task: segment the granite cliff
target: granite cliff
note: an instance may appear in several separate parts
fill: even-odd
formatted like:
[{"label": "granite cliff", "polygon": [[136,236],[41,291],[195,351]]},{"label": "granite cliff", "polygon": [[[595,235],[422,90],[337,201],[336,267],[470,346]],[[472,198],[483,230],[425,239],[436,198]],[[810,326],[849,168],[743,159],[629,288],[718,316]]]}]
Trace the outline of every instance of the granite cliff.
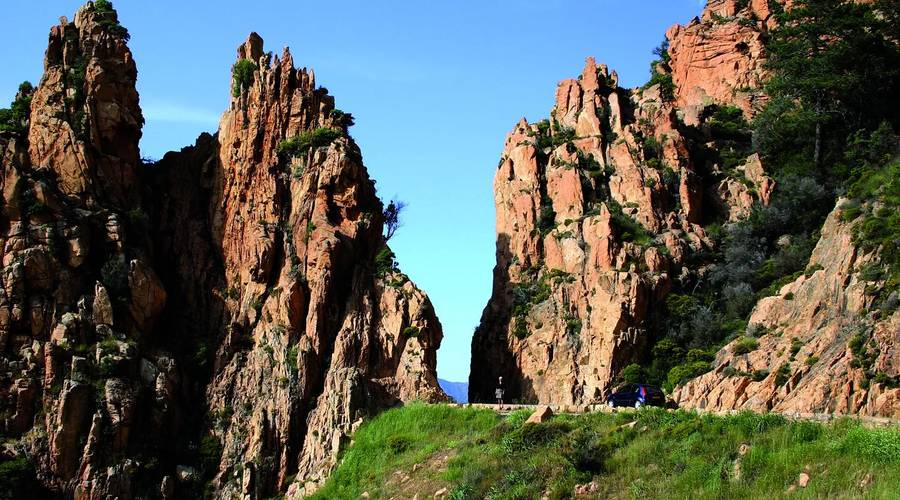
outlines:
[{"label": "granite cliff", "polygon": [[711,2],[702,18],[670,29],[667,56],[654,66],[655,78],[643,89],[625,89],[618,86],[618,75],[589,58],[580,77],[560,82],[550,119],[531,125],[523,119],[508,136],[494,182],[498,241],[493,293],[472,342],[471,400],[489,400],[500,375],[515,399],[568,404],[602,403],[620,371],[649,348],[655,311],[675,281],[687,281],[696,272],[686,259],[712,248],[713,243],[701,224],[719,213],[737,219],[757,201],[767,202],[773,186],[756,155],[737,158],[728,174],[721,158],[704,154],[696,144],[730,147],[731,137],[716,128],[714,110],[724,106],[744,106],[751,117],[761,94],[760,39],[766,28],[765,22],[748,20],[767,16],[760,1],[736,11],[735,2]]},{"label": "granite cliff", "polygon": [[407,400],[443,401],[434,370],[443,330],[426,295],[398,270],[385,243],[383,208],[348,130],[353,117],[335,108],[333,96],[317,85],[312,70],[296,69],[287,48],[279,58],[264,52],[262,39],[254,33],[240,46],[229,91],[232,97],[216,135],[203,134],[195,144],[155,162],[142,162],[138,146],[143,120],[135,86],[137,67],[127,44],[128,36],[108,1],[89,4],[51,30],[43,77],[35,90],[23,84],[21,103],[31,99],[23,131],[7,131],[1,136],[3,285],[0,289],[0,427],[5,438],[3,458],[32,461],[39,487],[50,493],[77,498],[187,497],[210,493],[220,497],[260,498],[287,492],[294,496],[310,491],[330,470],[349,433],[368,415]]},{"label": "granite cliff", "polygon": [[[492,293],[472,342],[470,400],[491,401],[501,376],[508,400],[560,404],[600,404],[621,381],[662,380],[682,407],[718,410],[744,409],[899,416],[896,297],[876,300],[886,279],[859,277],[865,266],[886,267],[885,247],[862,248],[851,217],[840,217],[839,207],[812,231],[797,236],[783,227],[808,225],[802,214],[821,212],[829,196],[814,180],[781,174],[788,184],[779,186],[766,159],[757,153],[750,123],[770,101],[765,86],[770,77],[766,44],[781,12],[792,7],[779,2],[710,0],[700,18],[670,28],[653,64],[651,82],[639,89],[619,88],[617,74],[589,58],[580,77],[560,82],[550,118],[533,124],[522,119],[509,134],[494,179],[498,255]],[[747,227],[767,217],[785,219],[771,229],[770,259],[764,262],[757,243],[743,247],[735,241],[756,238]],[[743,264],[746,276],[759,290],[728,275]],[[806,271],[772,271],[802,264]],[[801,260],[808,239],[812,256]],[[754,345],[749,354],[735,344]]]},{"label": "granite cliff", "polygon": [[[879,280],[866,277],[866,270],[879,265],[879,253],[862,251],[853,243],[852,222],[841,220],[842,208],[849,202],[842,199],[826,221],[805,273],[779,290],[777,295],[759,300],[748,320],[759,338],[756,347],[748,352],[740,347],[747,337],[736,338],[716,355],[713,370],[676,389],[673,397],[684,407],[718,410],[740,410],[841,414],[900,417],[900,390],[883,383],[900,375],[900,353],[896,347],[900,342],[900,311],[887,312],[869,311],[875,301],[872,290]],[[882,375],[871,383],[866,376],[868,369]]]}]

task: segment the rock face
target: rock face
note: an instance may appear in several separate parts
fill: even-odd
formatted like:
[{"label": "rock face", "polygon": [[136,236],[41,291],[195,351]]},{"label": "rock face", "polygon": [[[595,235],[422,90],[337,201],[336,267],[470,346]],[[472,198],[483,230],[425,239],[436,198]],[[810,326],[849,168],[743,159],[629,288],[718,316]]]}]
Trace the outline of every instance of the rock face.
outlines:
[{"label": "rock face", "polygon": [[[0,432],[12,440],[3,452],[29,455],[43,484],[52,491],[77,498],[198,497],[205,488],[217,496],[255,498],[308,492],[329,472],[349,434],[365,415],[408,400],[443,401],[434,369],[443,331],[427,296],[394,267],[375,260],[384,247],[382,206],[347,128],[349,121],[309,70],[295,68],[287,49],[279,59],[263,52],[262,39],[253,33],[238,51],[239,66],[251,68],[232,82],[233,97],[216,136],[205,134],[193,145],[148,166],[141,163],[138,145],[143,121],[135,88],[136,68],[114,11],[90,3],[51,31],[44,76],[33,96],[29,134],[0,136],[3,204],[0,213],[3,266],[0,291]],[[294,139],[294,149],[278,148],[287,139]]]},{"label": "rock face", "polygon": [[[129,497],[133,482],[145,479],[147,461],[138,457],[149,449],[170,450],[163,438],[178,427],[173,420],[181,403],[173,392],[168,392],[178,371],[153,323],[167,305],[167,296],[151,264],[152,249],[138,227],[145,217],[136,183],[139,165],[138,142],[143,121],[135,89],[136,69],[113,11],[104,12],[90,5],[78,11],[73,23],[64,21],[51,30],[43,77],[32,98],[30,127],[27,136],[1,137],[3,203],[0,219],[3,259],[2,291],[0,297],[0,429],[6,438],[19,438],[15,447],[32,457],[44,486],[82,499],[109,495]],[[146,381],[137,375],[142,370],[158,375]]]},{"label": "rock face", "polygon": [[662,83],[634,91],[619,87],[617,74],[589,58],[580,77],[560,82],[550,119],[532,125],[522,119],[509,134],[494,181],[498,241],[493,293],[472,342],[470,400],[492,401],[501,376],[509,400],[562,404],[601,403],[622,368],[645,355],[661,301],[674,283],[697,271],[684,265],[688,256],[710,250],[712,243],[700,224],[718,213],[734,220],[745,214],[756,201],[767,203],[774,185],[756,156],[751,156],[734,170],[739,174],[724,174],[721,162],[698,155],[698,145],[715,148],[717,138],[709,129],[709,112],[717,106],[753,107],[740,86],[758,87],[761,80],[761,38],[766,25],[752,20],[766,13],[766,2],[755,2],[740,10],[734,2],[710,2],[702,19],[669,30],[671,62],[657,64],[657,71],[671,74],[674,87],[671,96]]},{"label": "rock face", "polygon": [[[617,87],[617,77],[589,58],[581,77],[560,82],[550,119],[533,125],[522,119],[508,136],[494,182],[498,240],[493,292],[472,342],[471,401],[492,401],[501,378],[506,400],[552,404],[602,404],[625,366],[648,359],[648,346],[663,335],[666,294],[706,278],[713,262],[702,256],[717,250],[701,225],[714,220],[729,224],[746,218],[756,203],[768,204],[775,186],[759,156],[710,159],[716,151],[734,151],[734,143],[717,136],[716,113],[735,106],[750,118],[766,97],[759,92],[764,80],[764,42],[780,4],[759,1],[710,0],[701,18],[668,30],[669,57],[656,65],[659,84],[631,91]],[[891,388],[900,368],[900,313],[869,312],[874,300],[865,269],[880,262],[877,253],[864,254],[852,244],[851,223],[840,220],[838,207],[828,218],[805,274],[755,305],[746,334],[757,338],[738,338],[717,354],[712,371],[677,389],[673,397],[687,408],[900,416],[900,389]]]},{"label": "rock face", "polygon": [[755,0],[751,2],[734,0],[709,0],[701,18],[696,18],[686,25],[676,25],[667,30],[666,37],[670,42],[669,53],[671,59],[668,63],[676,90],[677,104],[689,125],[697,125],[699,112],[705,107],[714,103],[731,103],[740,107],[751,116],[765,99],[760,89],[767,76],[764,66],[765,61],[764,42],[767,30],[773,23],[772,10],[779,6],[766,0]]},{"label": "rock face", "polygon": [[31,122],[28,140],[31,162],[37,169],[52,172],[58,180],[59,190],[69,198],[76,199],[88,206],[99,204],[128,207],[135,203],[136,170],[140,162],[138,143],[144,121],[140,109],[135,84],[137,72],[135,63],[123,37],[109,30],[107,24],[117,25],[116,13],[83,7],[76,15],[73,23],[60,24],[51,29],[41,84],[33,96]]},{"label": "rock face", "polygon": [[870,383],[864,373],[867,369],[895,378],[900,372],[900,310],[885,317],[865,313],[874,298],[866,290],[870,284],[861,271],[878,259],[877,253],[861,254],[852,243],[851,222],[841,222],[840,208],[836,208],[827,219],[820,239],[811,257],[807,273],[781,289],[779,295],[762,299],[752,312],[750,323],[760,335],[757,348],[748,354],[737,350],[738,339],[720,351],[714,363],[714,369],[677,389],[673,396],[683,407],[716,410],[744,410],[813,413],[832,413],[900,417],[900,388],[891,389],[877,379]]},{"label": "rock face", "polygon": [[[212,432],[223,440],[224,450],[218,478],[222,491],[265,496],[282,490],[289,475],[308,482],[324,478],[354,425],[372,411],[412,399],[439,400],[444,397],[435,377],[436,353],[443,333],[428,298],[400,273],[377,274],[374,258],[382,246],[382,207],[354,144],[335,110],[333,98],[315,84],[313,72],[295,69],[287,49],[279,59],[263,53],[262,40],[254,33],[238,50],[239,59],[256,63],[252,85],[241,90],[220,122],[216,163],[220,169],[212,184],[214,190],[209,230],[222,258],[225,307],[223,338],[217,353],[214,377],[207,392],[211,413],[233,414],[229,421],[218,421]],[[276,152],[281,141],[323,130],[338,132],[329,144],[316,144],[294,157]]]},{"label": "rock face", "polygon": [[[561,82],[551,122],[529,124],[523,119],[507,137],[505,150],[494,180],[498,242],[493,294],[473,339],[470,400],[490,401],[499,376],[503,376],[509,399],[565,404],[597,401],[605,395],[614,376],[643,346],[648,308],[667,287],[674,268],[687,247],[703,248],[705,235],[696,223],[703,201],[681,134],[677,130],[672,108],[661,101],[652,89],[642,96],[615,86],[606,70],[589,58],[580,79]],[[643,137],[665,137],[665,149],[652,153],[644,148]],[[659,235],[655,238],[632,232],[640,224]],[[659,167],[657,153],[672,162],[668,172]]]}]

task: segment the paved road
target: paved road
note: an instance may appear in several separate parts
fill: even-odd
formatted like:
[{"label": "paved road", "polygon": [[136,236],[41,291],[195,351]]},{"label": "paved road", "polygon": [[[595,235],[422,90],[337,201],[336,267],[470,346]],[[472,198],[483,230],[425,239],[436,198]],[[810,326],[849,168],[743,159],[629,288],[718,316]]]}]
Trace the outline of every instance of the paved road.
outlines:
[{"label": "paved road", "polygon": [[[612,413],[617,412],[636,412],[634,408],[611,408],[606,405],[554,405],[506,404],[502,405],[478,403],[462,404],[450,403],[457,407],[469,407],[490,409],[502,414],[506,414],[521,409],[533,410],[541,406],[549,406],[554,413],[577,414],[592,412]],[[843,418],[851,418],[871,427],[881,427],[900,426],[900,419],[895,419],[884,417],[876,417],[849,415],[789,412],[781,412],[780,414],[791,420],[798,420],[815,421],[824,423]],[[724,415],[740,413],[739,411],[711,411],[696,409],[697,413],[709,413],[719,415]]]}]

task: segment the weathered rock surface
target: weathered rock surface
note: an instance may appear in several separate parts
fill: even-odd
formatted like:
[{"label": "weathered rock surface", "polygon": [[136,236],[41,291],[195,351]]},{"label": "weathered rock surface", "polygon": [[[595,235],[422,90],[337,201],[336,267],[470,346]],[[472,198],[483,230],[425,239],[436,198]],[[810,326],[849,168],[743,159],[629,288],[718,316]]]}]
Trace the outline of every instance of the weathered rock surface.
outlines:
[{"label": "weathered rock surface", "polygon": [[[702,203],[700,186],[693,184],[692,166],[670,109],[650,92],[639,98],[635,93],[610,85],[609,73],[589,59],[580,80],[566,80],[559,85],[552,122],[533,125],[522,120],[507,137],[505,150],[494,180],[498,242],[493,294],[473,339],[470,397],[473,401],[490,401],[499,376],[503,376],[509,391],[507,398],[563,404],[596,402],[605,395],[614,376],[642,346],[648,307],[670,281],[670,269],[687,246],[703,247],[705,237],[701,228],[692,222]],[[641,149],[643,134],[666,138],[666,149],[658,153],[671,160],[671,174],[647,164],[652,154]],[[635,244],[618,221],[625,219],[638,222],[660,236],[651,243]],[[571,140],[552,140],[567,133]]]},{"label": "weathered rock surface", "polygon": [[735,90],[746,86],[757,90],[762,80],[762,38],[766,25],[751,21],[754,17],[768,17],[766,1],[758,1],[738,10],[735,2],[712,1],[701,20],[669,30],[671,62],[656,67],[672,74],[676,92],[670,99],[659,85],[631,90],[618,87],[616,74],[589,58],[580,77],[560,82],[550,119],[533,125],[522,119],[508,135],[494,181],[498,255],[492,295],[472,342],[470,400],[491,401],[501,375],[509,400],[559,404],[602,403],[622,368],[646,354],[657,310],[673,285],[702,270],[685,266],[688,256],[713,249],[701,223],[721,214],[732,221],[744,216],[755,202],[767,203],[774,187],[757,155],[727,174],[720,163],[695,153],[703,147],[715,149],[717,143],[706,124],[713,106],[743,106],[748,117],[756,101]]},{"label": "weathered rock surface", "polygon": [[[436,378],[436,352],[442,338],[441,327],[426,296],[399,272],[377,277],[374,262],[382,243],[382,206],[359,156],[359,150],[336,117],[333,98],[315,84],[313,72],[296,68],[287,49],[279,59],[263,53],[262,40],[255,33],[238,49],[238,55],[259,65],[251,85],[232,99],[232,108],[223,115],[218,136],[218,172],[213,179],[212,213],[208,226],[222,258],[224,301],[224,337],[216,357],[215,375],[208,389],[210,412],[234,415],[212,430],[225,445],[218,480],[222,491],[263,496],[284,490],[288,476],[296,476],[298,494],[304,484],[326,478],[355,423],[376,410],[412,399],[443,400]],[[292,158],[277,154],[276,148],[282,141],[323,127],[341,132],[339,138]]]},{"label": "weathered rock surface", "polygon": [[751,116],[765,100],[761,88],[766,78],[764,42],[767,30],[773,24],[770,0],[755,0],[751,2],[740,2],[736,0],[709,0],[700,20],[696,18],[686,25],[676,25],[667,30],[666,37],[670,42],[669,53],[671,59],[668,64],[676,89],[676,102],[688,125],[696,125],[698,113],[707,105],[715,103],[725,103],[737,105]]},{"label": "weathered rock surface", "polygon": [[877,263],[878,253],[863,254],[852,244],[851,223],[840,221],[840,202],[822,228],[821,238],[811,257],[807,273],[782,288],[777,296],[761,299],[751,315],[750,322],[761,334],[758,348],[746,354],[734,354],[736,340],[721,350],[715,360],[713,370],[677,389],[673,396],[683,407],[716,410],[744,410],[813,413],[829,413],[900,417],[900,390],[867,378],[866,369],[895,378],[900,372],[900,310],[886,316],[866,313],[873,300],[866,288],[875,284],[865,280],[860,271],[869,264]]},{"label": "weathered rock surface", "polygon": [[117,25],[115,12],[101,12],[89,4],[78,12],[72,24],[64,20],[51,30],[45,62],[45,74],[32,97],[30,127],[27,136],[1,136],[3,208],[0,212],[3,267],[0,307],[0,430],[7,439],[18,438],[16,448],[31,456],[41,481],[49,488],[77,498],[131,497],[130,477],[145,479],[147,449],[166,454],[170,414],[180,403],[175,397],[141,385],[135,375],[141,365],[158,372],[166,344],[154,332],[153,322],[167,304],[166,293],[149,263],[151,249],[135,227],[144,215],[136,187],[142,119],[135,88],[136,68],[121,33],[109,28]]},{"label": "weathered rock surface", "polygon": [[81,8],[72,23],[56,25],[51,30],[41,83],[33,97],[31,123],[28,140],[31,163],[39,171],[46,169],[56,175],[59,189],[65,196],[90,206],[97,202],[122,208],[134,202],[136,173],[140,160],[138,143],[144,121],[139,105],[135,83],[137,75],[136,65],[124,39],[107,28],[103,23],[117,23],[115,12],[101,12],[92,8]]},{"label": "weathered rock surface", "polygon": [[[136,68],[115,14],[88,3],[74,19],[52,28],[43,79],[33,95],[29,134],[0,136],[2,206],[0,214],[3,272],[0,276],[0,433],[16,442],[5,448],[32,456],[41,483],[59,494],[75,498],[198,497],[206,487],[220,497],[263,498],[291,491],[295,496],[313,489],[335,464],[338,453],[364,416],[407,400],[443,401],[434,370],[443,331],[429,300],[402,272],[379,270],[374,259],[383,246],[381,202],[331,96],[316,84],[312,70],[296,69],[287,49],[279,59],[263,52],[262,39],[254,34],[238,49],[238,58],[256,64],[251,81],[239,86],[215,136],[203,134],[194,145],[148,166],[141,163],[138,146],[143,121],[135,88]],[[293,155],[278,152],[281,141],[320,130],[328,137]]]}]

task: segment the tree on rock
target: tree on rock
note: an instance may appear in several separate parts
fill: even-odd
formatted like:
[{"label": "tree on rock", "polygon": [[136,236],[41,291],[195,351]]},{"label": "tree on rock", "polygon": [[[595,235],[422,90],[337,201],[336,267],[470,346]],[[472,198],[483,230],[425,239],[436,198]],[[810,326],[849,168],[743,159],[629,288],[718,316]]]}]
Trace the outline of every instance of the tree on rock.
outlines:
[{"label": "tree on rock", "polygon": [[757,119],[756,143],[763,153],[799,170],[812,168],[817,173],[832,174],[824,171],[823,165],[830,165],[840,158],[841,150],[847,136],[859,129],[875,129],[884,119],[896,125],[900,120],[900,109],[896,104],[900,95],[900,50],[892,37],[897,28],[888,21],[897,15],[897,0],[883,1],[878,4],[887,13],[883,15],[872,5],[829,0],[798,0],[793,8],[778,15],[779,24],[767,46],[769,56],[768,65],[774,74],[767,88],[772,100]]}]

